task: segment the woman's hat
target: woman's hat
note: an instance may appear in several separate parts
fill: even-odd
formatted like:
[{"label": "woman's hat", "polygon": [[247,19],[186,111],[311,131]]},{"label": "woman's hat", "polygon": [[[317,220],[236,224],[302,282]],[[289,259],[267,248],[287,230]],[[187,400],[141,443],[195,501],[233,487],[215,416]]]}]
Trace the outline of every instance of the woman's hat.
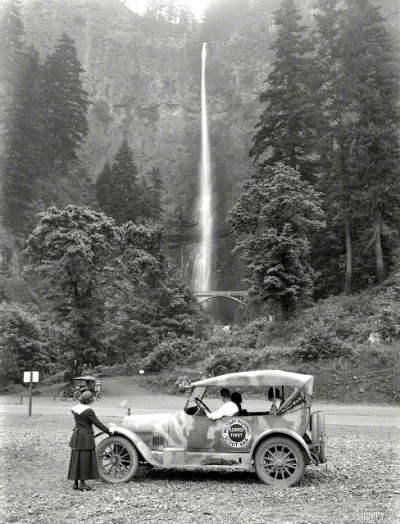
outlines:
[{"label": "woman's hat", "polygon": [[90,403],[93,399],[93,395],[91,391],[84,391],[81,395],[79,399],[80,402],[84,404]]}]

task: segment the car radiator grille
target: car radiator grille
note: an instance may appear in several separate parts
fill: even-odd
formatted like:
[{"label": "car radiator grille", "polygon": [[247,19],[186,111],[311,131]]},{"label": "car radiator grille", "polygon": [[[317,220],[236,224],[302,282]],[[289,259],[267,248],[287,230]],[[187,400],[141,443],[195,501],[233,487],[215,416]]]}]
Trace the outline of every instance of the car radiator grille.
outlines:
[{"label": "car radiator grille", "polygon": [[153,446],[163,446],[164,444],[164,436],[159,434],[154,434],[153,437],[152,442]]}]

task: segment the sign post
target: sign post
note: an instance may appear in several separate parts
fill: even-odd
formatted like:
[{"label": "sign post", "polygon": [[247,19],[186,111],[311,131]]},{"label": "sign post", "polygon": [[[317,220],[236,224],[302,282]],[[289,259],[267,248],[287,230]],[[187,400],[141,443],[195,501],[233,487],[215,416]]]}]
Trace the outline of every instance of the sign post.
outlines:
[{"label": "sign post", "polygon": [[39,372],[35,371],[26,371],[28,372],[24,372],[24,382],[29,382],[29,401],[28,416],[31,416],[32,412],[32,401],[33,385],[34,381],[35,383],[39,381]]}]

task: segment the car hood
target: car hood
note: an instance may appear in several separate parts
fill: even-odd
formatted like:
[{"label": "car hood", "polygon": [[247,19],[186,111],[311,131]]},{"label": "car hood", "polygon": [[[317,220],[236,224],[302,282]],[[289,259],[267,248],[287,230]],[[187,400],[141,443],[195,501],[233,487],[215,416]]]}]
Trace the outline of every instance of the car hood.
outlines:
[{"label": "car hood", "polygon": [[173,413],[154,413],[152,414],[148,414],[132,415],[126,416],[123,420],[122,426],[127,429],[136,433],[142,433],[155,432],[167,435],[169,422],[177,416]]}]

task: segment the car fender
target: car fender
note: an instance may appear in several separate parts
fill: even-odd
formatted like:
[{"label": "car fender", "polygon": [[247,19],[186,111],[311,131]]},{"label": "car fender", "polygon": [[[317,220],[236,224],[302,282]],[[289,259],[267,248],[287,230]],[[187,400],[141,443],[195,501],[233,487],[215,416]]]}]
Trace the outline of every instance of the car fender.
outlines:
[{"label": "car fender", "polygon": [[114,435],[122,436],[128,439],[137,449],[141,454],[146,461],[151,464],[155,466],[162,466],[162,464],[152,455],[151,451],[148,447],[139,436],[135,433],[125,428],[119,426],[115,426],[110,423],[110,430],[112,430]]},{"label": "car fender", "polygon": [[253,444],[250,453],[251,458],[253,459],[257,447],[259,443],[269,437],[269,436],[282,435],[288,436],[297,441],[301,446],[311,462],[315,463],[315,459],[312,456],[307,444],[302,437],[295,432],[289,429],[285,428],[273,428],[275,429],[270,429],[261,434]]}]

